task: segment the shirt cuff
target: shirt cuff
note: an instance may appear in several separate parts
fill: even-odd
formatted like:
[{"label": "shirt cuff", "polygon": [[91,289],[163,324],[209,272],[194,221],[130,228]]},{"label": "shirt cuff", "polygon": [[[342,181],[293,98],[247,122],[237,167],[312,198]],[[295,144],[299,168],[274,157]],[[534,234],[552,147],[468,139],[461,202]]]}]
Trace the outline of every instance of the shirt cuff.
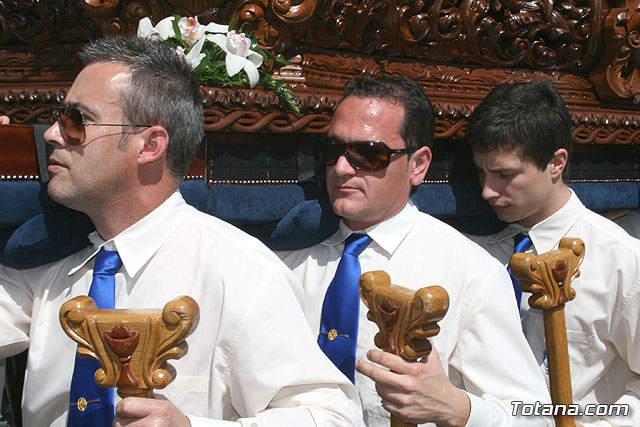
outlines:
[{"label": "shirt cuff", "polygon": [[487,420],[490,420],[494,418],[493,410],[491,407],[491,405],[479,397],[470,393],[465,391],[470,401],[470,413],[468,421],[467,419],[466,427],[486,427]]}]

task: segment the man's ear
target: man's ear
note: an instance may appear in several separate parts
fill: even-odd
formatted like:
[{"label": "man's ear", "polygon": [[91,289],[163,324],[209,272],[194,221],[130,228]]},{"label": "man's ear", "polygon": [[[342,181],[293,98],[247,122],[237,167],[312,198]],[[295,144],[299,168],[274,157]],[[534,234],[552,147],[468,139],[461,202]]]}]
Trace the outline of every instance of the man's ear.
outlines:
[{"label": "man's ear", "polygon": [[432,153],[429,147],[423,146],[411,155],[409,162],[410,178],[410,182],[412,186],[417,186],[422,183],[432,160]]},{"label": "man's ear", "polygon": [[551,175],[552,179],[557,179],[562,177],[562,173],[567,166],[568,160],[568,151],[564,148],[560,148],[555,152],[553,157],[550,162],[551,170]]},{"label": "man's ear", "polygon": [[168,148],[169,138],[167,131],[161,126],[152,126],[139,135],[144,139],[138,157],[138,164],[141,165],[152,162],[162,158],[166,152],[167,148]]}]

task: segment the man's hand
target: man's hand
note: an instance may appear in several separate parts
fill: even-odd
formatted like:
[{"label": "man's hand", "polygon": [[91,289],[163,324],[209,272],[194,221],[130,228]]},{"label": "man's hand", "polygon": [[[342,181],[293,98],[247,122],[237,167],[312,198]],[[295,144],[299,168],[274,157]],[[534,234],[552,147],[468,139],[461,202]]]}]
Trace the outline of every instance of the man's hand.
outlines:
[{"label": "man's hand", "polygon": [[163,426],[188,427],[192,426],[189,419],[176,407],[170,402],[161,400],[131,397],[121,400],[116,406],[116,418],[114,422],[114,427],[125,427],[123,426],[138,427],[150,426],[159,427]]},{"label": "man's hand", "polygon": [[470,413],[470,401],[466,394],[451,384],[442,367],[438,353],[434,347],[429,357],[418,362],[409,362],[396,355],[377,350],[369,350],[366,357],[371,361],[389,369],[390,371],[381,368],[361,360],[356,363],[356,370],[375,381],[378,394],[382,397],[382,404],[384,408],[401,420],[418,424],[432,422],[445,426],[465,426]]},{"label": "man's hand", "polygon": [[10,124],[10,118],[7,116],[0,116],[0,125],[9,124]]}]

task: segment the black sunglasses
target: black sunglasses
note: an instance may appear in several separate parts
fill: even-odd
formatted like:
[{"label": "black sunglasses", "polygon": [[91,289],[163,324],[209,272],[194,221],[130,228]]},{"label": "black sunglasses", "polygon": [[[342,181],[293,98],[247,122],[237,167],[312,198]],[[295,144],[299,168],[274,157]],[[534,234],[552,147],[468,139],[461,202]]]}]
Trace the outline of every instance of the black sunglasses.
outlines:
[{"label": "black sunglasses", "polygon": [[87,123],[84,113],[76,108],[68,107],[51,108],[50,115],[52,125],[58,121],[61,134],[67,143],[74,145],[80,145],[85,141],[86,137],[85,126],[114,126],[137,127],[151,127],[151,125],[131,124],[109,124]]},{"label": "black sunglasses", "polygon": [[359,170],[370,172],[379,171],[389,167],[392,154],[411,153],[410,148],[396,149],[390,149],[384,142],[378,141],[363,141],[345,142],[333,137],[321,136],[319,142],[320,153],[322,161],[328,166],[336,164],[340,156],[344,154],[350,165]]}]

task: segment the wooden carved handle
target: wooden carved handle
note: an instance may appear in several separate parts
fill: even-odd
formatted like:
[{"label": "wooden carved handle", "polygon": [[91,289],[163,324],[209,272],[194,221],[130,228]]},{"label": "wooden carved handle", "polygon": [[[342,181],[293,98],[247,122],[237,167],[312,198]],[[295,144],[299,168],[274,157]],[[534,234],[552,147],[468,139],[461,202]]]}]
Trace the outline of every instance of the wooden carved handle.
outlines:
[{"label": "wooden carved handle", "polygon": [[[449,300],[447,292],[441,286],[433,286],[422,288],[416,291],[400,286],[391,284],[389,275],[383,271],[366,272],[360,277],[359,286],[361,298],[369,310],[366,317],[378,325],[379,331],[374,338],[376,346],[386,351],[400,356],[407,360],[416,360],[429,355],[432,349],[428,338],[437,335],[441,329],[437,324],[445,315],[449,306]],[[415,427],[415,424],[402,421],[391,415],[391,427]]]},{"label": "wooden carved handle", "polygon": [[[572,392],[564,307],[565,303],[574,299],[576,294],[575,290],[571,286],[571,281],[580,275],[579,267],[584,259],[585,246],[582,240],[577,238],[564,238],[560,241],[558,249],[535,256],[531,254],[518,253],[513,255],[510,262],[510,267],[513,275],[521,281],[521,289],[525,292],[531,292],[532,296],[528,300],[531,307],[542,309],[543,313],[548,362],[549,366],[550,391],[553,404],[572,405]],[[557,426],[563,427],[575,426],[574,417],[569,415],[559,415],[554,417]]]},{"label": "wooden carved handle", "polygon": [[197,304],[191,297],[183,296],[175,299],[166,304],[163,310],[129,310],[97,309],[94,301],[87,296],[80,296],[64,303],[60,310],[60,322],[67,335],[78,343],[78,354],[82,357],[91,357],[100,363],[101,368],[97,370],[94,377],[97,384],[102,387],[118,387],[118,393],[122,398],[131,396],[144,397],[153,397],[153,390],[166,387],[175,377],[175,371],[165,363],[170,359],[178,359],[186,355],[186,344],[184,340],[196,328],[199,317],[199,309]]}]

